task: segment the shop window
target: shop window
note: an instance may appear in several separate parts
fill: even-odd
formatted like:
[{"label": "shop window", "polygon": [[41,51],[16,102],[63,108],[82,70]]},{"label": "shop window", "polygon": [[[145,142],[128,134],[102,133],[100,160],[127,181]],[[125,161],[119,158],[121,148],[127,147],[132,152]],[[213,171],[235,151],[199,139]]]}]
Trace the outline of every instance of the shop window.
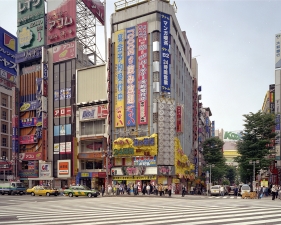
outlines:
[{"label": "shop window", "polygon": [[86,160],[84,161],[85,160],[81,161],[81,169],[84,170],[102,169],[103,169],[103,165],[102,161],[96,161]]}]

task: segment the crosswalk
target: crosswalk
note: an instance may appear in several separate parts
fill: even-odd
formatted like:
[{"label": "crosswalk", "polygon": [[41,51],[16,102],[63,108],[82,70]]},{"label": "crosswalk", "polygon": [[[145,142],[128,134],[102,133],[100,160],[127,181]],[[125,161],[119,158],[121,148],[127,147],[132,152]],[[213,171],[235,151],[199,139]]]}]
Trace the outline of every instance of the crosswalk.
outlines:
[{"label": "crosswalk", "polygon": [[208,196],[208,198],[225,199],[241,199],[241,196]]},{"label": "crosswalk", "polygon": [[272,224],[276,225],[281,224],[281,220],[280,216],[277,212],[281,210],[281,206],[280,202],[270,202],[264,201],[265,204],[255,201],[237,201],[233,199],[229,199],[229,201],[213,201],[209,199],[191,200],[193,199],[161,198],[146,198],[138,197],[134,198],[126,197],[68,198],[66,197],[59,200],[48,200],[34,203],[28,202],[23,204],[4,206],[0,208],[0,225],[79,225],[109,225],[124,224],[129,225],[133,224],[146,225],[188,224],[191,225],[215,225],[226,224],[230,225]]}]

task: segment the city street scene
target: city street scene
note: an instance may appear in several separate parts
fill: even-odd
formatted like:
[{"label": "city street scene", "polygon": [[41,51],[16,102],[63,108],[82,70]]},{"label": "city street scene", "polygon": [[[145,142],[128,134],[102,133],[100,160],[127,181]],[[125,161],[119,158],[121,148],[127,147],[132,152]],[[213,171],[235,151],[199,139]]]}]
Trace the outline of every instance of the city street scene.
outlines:
[{"label": "city street scene", "polygon": [[281,86],[281,26],[279,17],[281,5],[279,1],[226,1],[118,0],[0,0],[0,204],[0,225],[100,225],[130,224],[151,225],[187,224],[200,225],[281,225],[280,211],[281,205],[280,112]]}]

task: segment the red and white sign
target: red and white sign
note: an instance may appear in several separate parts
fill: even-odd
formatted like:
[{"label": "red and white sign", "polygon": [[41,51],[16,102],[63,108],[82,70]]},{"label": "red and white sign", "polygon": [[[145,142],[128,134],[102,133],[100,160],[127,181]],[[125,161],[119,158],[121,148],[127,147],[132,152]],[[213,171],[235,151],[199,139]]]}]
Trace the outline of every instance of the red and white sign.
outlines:
[{"label": "red and white sign", "polygon": [[107,118],[108,114],[108,106],[106,105],[101,105],[97,106],[93,106],[82,108],[79,109],[80,118],[81,122],[83,120],[98,119]]},{"label": "red and white sign", "polygon": [[48,126],[48,116],[46,112],[43,112],[42,115],[42,128],[46,129]]},{"label": "red and white sign", "polygon": [[40,152],[28,152],[26,153],[19,153],[19,159],[22,161],[27,161],[38,160],[42,160],[42,153]]},{"label": "red and white sign", "polygon": [[145,22],[144,23],[138,24],[137,28],[138,30],[138,110],[138,123],[139,125],[143,125],[148,124],[148,94],[147,87],[148,67],[147,62],[148,58],[147,53],[148,44],[147,37],[147,30],[148,24],[149,23]]},{"label": "red and white sign", "polygon": [[77,52],[76,41],[74,41],[64,44],[53,47],[53,61],[54,63],[71,59],[76,58]]},{"label": "red and white sign", "polygon": [[36,135],[23,135],[25,136],[20,136],[19,139],[19,144],[30,144],[37,143],[37,140]]},{"label": "red and white sign", "polygon": [[67,107],[57,109],[54,109],[54,118],[65,117],[70,117],[72,115],[72,111],[71,106]]},{"label": "red and white sign", "polygon": [[183,124],[183,107],[181,106],[177,106],[176,115],[176,120],[177,118],[176,125],[176,131],[179,132],[183,132],[183,126],[182,128]]},{"label": "red and white sign", "polygon": [[53,1],[48,1],[47,25],[47,45],[49,45],[67,40],[71,39],[76,37],[76,1],[72,0],[57,0]]},{"label": "red and white sign", "polygon": [[84,1],[84,3],[94,15],[100,22],[103,26],[104,24],[104,7],[103,3],[100,2],[100,0],[82,0],[83,3]]},{"label": "red and white sign", "polygon": [[71,154],[71,142],[66,142],[65,147],[65,153],[67,154]]}]

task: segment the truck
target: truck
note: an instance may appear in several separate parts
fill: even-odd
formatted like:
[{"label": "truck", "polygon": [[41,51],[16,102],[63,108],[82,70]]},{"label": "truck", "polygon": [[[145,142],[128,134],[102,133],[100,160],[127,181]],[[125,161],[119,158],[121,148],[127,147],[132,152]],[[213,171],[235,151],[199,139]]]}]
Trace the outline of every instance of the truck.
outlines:
[{"label": "truck", "polygon": [[0,182],[0,194],[4,195],[6,194],[10,195],[14,195],[16,194],[21,195],[26,194],[26,188],[23,183],[14,181],[10,182]]}]

